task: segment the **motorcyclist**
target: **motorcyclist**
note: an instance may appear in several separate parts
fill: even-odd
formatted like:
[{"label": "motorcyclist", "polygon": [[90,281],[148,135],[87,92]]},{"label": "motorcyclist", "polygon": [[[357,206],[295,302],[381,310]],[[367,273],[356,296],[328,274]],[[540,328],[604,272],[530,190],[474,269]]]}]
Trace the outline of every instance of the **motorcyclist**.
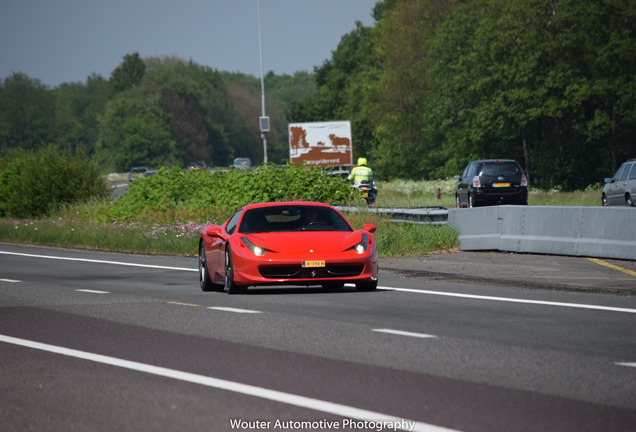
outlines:
[{"label": "motorcyclist", "polygon": [[361,156],[358,160],[357,165],[351,171],[350,175],[348,176],[348,180],[353,181],[354,184],[357,185],[364,181],[371,182],[373,175],[373,170],[367,166],[367,159]]}]

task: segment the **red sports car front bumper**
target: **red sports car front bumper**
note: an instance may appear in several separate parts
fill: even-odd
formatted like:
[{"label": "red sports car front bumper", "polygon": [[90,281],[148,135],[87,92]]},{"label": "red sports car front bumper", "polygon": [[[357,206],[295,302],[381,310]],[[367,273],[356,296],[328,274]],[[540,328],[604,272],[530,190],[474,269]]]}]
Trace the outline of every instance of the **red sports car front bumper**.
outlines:
[{"label": "red sports car front bumper", "polygon": [[324,283],[333,282],[351,283],[377,280],[377,251],[374,246],[372,251],[359,254],[352,250],[325,255],[281,258],[275,253],[267,253],[261,257],[255,256],[248,248],[239,248],[233,252],[234,279],[236,284],[245,286],[264,285],[319,285]]}]

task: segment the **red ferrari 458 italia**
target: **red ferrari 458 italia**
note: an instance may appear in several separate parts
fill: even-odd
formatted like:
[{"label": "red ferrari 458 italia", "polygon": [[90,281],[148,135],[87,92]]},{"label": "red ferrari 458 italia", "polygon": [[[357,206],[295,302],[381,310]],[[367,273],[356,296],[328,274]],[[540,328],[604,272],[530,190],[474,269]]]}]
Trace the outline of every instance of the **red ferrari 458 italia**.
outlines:
[{"label": "red ferrari 458 italia", "polygon": [[207,291],[224,289],[228,294],[243,293],[249,286],[270,285],[320,285],[326,289],[340,289],[347,283],[354,283],[358,291],[369,291],[377,288],[377,247],[373,233],[377,228],[373,225],[364,225],[363,230],[355,231],[341,213],[329,205],[311,202],[253,203],[242,208],[223,224],[206,226],[201,234],[199,244],[199,277],[201,290]]}]

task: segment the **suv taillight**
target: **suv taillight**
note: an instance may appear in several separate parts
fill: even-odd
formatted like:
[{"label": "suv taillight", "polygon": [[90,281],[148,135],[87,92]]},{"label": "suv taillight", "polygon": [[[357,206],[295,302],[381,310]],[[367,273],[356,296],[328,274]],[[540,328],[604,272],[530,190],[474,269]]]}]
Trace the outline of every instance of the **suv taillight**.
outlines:
[{"label": "suv taillight", "polygon": [[475,176],[473,179],[472,184],[473,182],[473,187],[480,187],[480,181],[479,176]]},{"label": "suv taillight", "polygon": [[525,187],[523,186],[527,187],[528,185],[527,179],[526,179],[525,175],[522,175],[521,179],[521,183],[520,186]]}]

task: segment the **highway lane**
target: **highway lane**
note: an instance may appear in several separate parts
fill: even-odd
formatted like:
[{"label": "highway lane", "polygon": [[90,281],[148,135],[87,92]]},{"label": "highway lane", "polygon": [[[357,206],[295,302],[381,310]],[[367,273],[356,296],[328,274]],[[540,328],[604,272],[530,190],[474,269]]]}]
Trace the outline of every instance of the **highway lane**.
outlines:
[{"label": "highway lane", "polygon": [[[196,258],[157,257],[6,245],[0,246],[0,335],[17,339],[0,341],[0,362],[5,370],[0,381],[0,421],[11,430],[67,430],[71,427],[87,430],[232,430],[231,421],[261,420],[265,430],[284,430],[286,420],[290,430],[358,430],[343,422],[393,416],[394,421],[417,421],[416,430],[440,427],[463,431],[558,430],[628,430],[636,421],[636,354],[636,300],[630,297],[542,291],[414,278],[381,277],[380,291],[360,294],[351,288],[330,294],[314,288],[259,288],[240,296],[200,292],[196,280]],[[261,425],[247,422],[241,430],[252,430]],[[76,350],[70,353],[53,353],[59,347]],[[129,368],[114,363],[124,360],[132,363]]]}]

